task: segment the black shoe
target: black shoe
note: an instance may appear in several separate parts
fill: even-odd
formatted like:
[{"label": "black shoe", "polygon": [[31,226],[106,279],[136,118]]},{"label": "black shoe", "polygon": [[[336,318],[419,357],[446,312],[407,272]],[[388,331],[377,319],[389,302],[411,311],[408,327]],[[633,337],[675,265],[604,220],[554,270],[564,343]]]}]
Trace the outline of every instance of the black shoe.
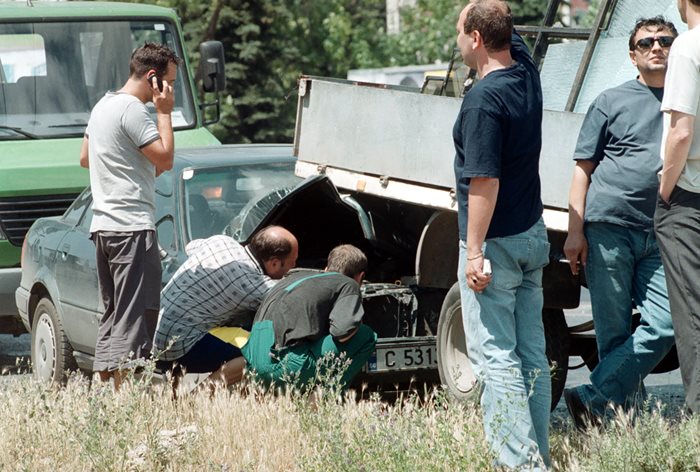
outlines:
[{"label": "black shoe", "polygon": [[596,426],[600,425],[600,418],[596,415],[584,404],[575,388],[564,390],[564,397],[567,408],[577,429],[581,431],[586,431],[591,425]]}]

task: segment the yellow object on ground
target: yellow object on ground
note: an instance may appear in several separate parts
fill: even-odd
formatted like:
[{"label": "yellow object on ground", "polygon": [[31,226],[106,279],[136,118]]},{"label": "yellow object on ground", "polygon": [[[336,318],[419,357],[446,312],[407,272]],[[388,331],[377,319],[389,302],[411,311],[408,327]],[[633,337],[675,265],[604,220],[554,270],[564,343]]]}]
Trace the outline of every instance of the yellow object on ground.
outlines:
[{"label": "yellow object on ground", "polygon": [[209,331],[209,333],[223,341],[233,345],[240,349],[247,343],[250,333],[242,328],[236,327],[218,327],[220,328],[215,328]]}]

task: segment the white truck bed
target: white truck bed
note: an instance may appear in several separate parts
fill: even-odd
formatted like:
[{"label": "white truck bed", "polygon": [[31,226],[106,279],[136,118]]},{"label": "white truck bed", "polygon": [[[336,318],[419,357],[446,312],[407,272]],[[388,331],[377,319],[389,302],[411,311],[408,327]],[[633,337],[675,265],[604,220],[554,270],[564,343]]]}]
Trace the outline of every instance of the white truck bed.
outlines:
[{"label": "white truck bed", "polygon": [[[326,173],[337,187],[369,193],[437,208],[456,210],[453,166],[454,152],[452,130],[462,99],[419,94],[402,88],[380,87],[334,79],[303,77],[300,82],[294,149],[298,159],[297,174],[304,177],[320,173]],[[568,190],[573,166],[572,155],[584,115],[545,110],[543,121],[543,144],[540,163],[543,202],[546,208],[545,219],[548,227],[566,231],[567,215]]]}]

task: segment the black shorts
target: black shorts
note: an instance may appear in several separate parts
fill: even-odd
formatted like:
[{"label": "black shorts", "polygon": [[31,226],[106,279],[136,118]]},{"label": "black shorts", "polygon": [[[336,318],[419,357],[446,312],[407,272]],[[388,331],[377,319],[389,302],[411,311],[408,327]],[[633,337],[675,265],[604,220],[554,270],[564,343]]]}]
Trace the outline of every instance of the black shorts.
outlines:
[{"label": "black shorts", "polygon": [[203,373],[214,372],[227,362],[243,355],[239,348],[208,333],[194,345],[184,356],[174,361],[181,366],[186,373]]}]

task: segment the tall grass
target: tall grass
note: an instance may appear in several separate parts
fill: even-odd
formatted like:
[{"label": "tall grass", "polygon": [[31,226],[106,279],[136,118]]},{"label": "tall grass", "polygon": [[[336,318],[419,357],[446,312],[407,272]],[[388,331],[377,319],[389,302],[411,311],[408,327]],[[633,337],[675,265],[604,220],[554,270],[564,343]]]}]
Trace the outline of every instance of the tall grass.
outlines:
[{"label": "tall grass", "polygon": [[[391,404],[374,397],[358,402],[332,387],[317,394],[302,393],[270,394],[254,388],[247,391],[219,389],[211,396],[206,392],[183,396],[174,402],[169,387],[140,381],[125,385],[119,392],[77,376],[62,388],[40,384],[26,377],[5,377],[0,384],[0,471],[270,471],[494,471],[483,436],[480,415],[476,406],[454,403],[439,392],[420,397],[413,395]],[[635,419],[620,413],[603,431],[594,430],[584,435],[567,428],[555,430],[552,436],[552,454],[555,470],[590,471],[700,471],[700,421],[692,416],[669,420],[656,410]]]}]

